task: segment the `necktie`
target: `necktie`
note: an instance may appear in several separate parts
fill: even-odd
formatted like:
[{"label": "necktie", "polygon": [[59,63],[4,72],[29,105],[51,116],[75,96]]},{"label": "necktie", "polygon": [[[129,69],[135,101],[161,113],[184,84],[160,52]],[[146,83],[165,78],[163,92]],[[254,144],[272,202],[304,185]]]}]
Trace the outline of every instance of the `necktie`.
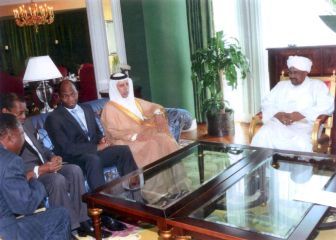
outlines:
[{"label": "necktie", "polygon": [[78,114],[77,110],[73,109],[71,111],[72,115],[73,115],[80,126],[85,133],[87,135],[88,135],[88,131],[86,127],[80,118]]}]

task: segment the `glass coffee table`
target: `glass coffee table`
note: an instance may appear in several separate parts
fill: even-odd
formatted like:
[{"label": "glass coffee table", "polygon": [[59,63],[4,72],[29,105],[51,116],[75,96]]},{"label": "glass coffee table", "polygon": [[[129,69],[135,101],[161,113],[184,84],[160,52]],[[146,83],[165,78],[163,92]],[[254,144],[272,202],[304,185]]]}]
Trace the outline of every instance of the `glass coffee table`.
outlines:
[{"label": "glass coffee table", "polygon": [[183,234],[192,236],[196,239],[269,239],[276,240],[285,239],[298,240],[309,239],[314,237],[316,227],[327,211],[328,207],[314,204],[309,202],[296,200],[298,195],[307,197],[311,194],[317,194],[322,190],[335,191],[335,181],[336,159],[329,156],[323,155],[282,152],[270,152],[268,157],[252,163],[238,172],[231,178],[217,185],[209,194],[204,194],[193,203],[199,203],[197,208],[184,208],[167,220],[168,224],[176,229],[180,229]]},{"label": "glass coffee table", "polygon": [[94,223],[96,238],[100,240],[100,215],[102,211],[155,224],[159,230],[160,239],[169,239],[173,236],[187,236],[179,239],[187,239],[189,235],[196,239],[307,239],[312,236],[314,230],[328,209],[328,207],[301,201],[294,200],[295,194],[308,189],[312,192],[316,190],[336,190],[336,182],[334,176],[336,160],[326,155],[311,154],[295,152],[277,151],[240,145],[227,145],[219,143],[201,142],[196,142],[147,166],[106,184],[93,192],[84,195],[83,199],[88,205],[89,211]]},{"label": "glass coffee table", "polygon": [[155,224],[161,230],[167,230],[166,225],[166,220],[171,215],[214,186],[228,178],[236,172],[251,162],[251,157],[255,154],[256,150],[245,146],[203,142],[197,142],[183,148],[178,151],[163,158],[142,169],[140,169],[121,178],[108,183],[97,189],[92,193],[85,194],[82,199],[88,204],[89,212],[93,220],[96,232],[96,238],[100,239],[100,217],[101,210],[112,213],[130,217],[136,220],[140,220]]}]

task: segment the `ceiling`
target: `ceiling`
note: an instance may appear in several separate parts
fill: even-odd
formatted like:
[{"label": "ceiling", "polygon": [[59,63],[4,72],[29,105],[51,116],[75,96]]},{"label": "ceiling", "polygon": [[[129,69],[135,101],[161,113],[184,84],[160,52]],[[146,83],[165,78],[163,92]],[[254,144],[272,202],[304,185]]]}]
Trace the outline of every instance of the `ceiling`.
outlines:
[{"label": "ceiling", "polygon": [[85,8],[85,0],[0,0],[0,17],[8,16],[12,16],[13,12],[12,10],[22,4],[28,4],[32,2],[35,3],[41,3],[39,4],[45,3],[45,2],[54,7],[54,11],[67,10],[72,9]]},{"label": "ceiling", "polygon": [[[0,0],[0,6],[10,5],[21,4],[31,2],[28,0]],[[38,1],[39,0],[35,1],[38,2]]]}]

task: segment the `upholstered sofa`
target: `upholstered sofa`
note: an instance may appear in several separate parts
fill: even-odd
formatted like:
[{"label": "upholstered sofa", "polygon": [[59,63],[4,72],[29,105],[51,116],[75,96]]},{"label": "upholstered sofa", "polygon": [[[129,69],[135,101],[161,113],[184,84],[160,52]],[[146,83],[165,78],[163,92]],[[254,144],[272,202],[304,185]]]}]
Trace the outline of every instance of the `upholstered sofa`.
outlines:
[{"label": "upholstered sofa", "polygon": [[[166,112],[168,119],[169,124],[169,128],[172,134],[177,141],[179,141],[181,131],[190,128],[192,123],[192,118],[189,112],[183,109],[175,108],[166,108]],[[36,134],[39,139],[43,144],[43,145],[51,150],[53,149],[53,146],[44,127],[44,124],[48,113],[40,113],[42,114],[35,115],[30,117],[34,126],[36,130]],[[107,98],[103,98],[95,100],[86,102],[83,104],[88,104],[93,110],[96,114],[96,119],[99,126],[103,132],[103,128],[99,119],[100,114],[104,106],[108,100]],[[108,180],[117,176],[117,171],[112,168],[108,169],[105,169],[105,178],[108,178]]]},{"label": "upholstered sofa", "polygon": [[[169,126],[170,131],[178,143],[182,131],[187,129],[191,127],[192,123],[192,116],[187,110],[179,108],[165,108]],[[44,128],[44,124],[48,113],[40,113],[42,114],[35,115],[30,117],[38,135],[38,136],[42,141],[44,145],[50,149],[54,148],[53,147],[46,132]],[[83,103],[90,106],[97,115],[97,123],[103,132],[103,129],[99,119],[99,116],[105,104],[109,100],[106,98],[102,98],[96,100],[90,101]]]}]

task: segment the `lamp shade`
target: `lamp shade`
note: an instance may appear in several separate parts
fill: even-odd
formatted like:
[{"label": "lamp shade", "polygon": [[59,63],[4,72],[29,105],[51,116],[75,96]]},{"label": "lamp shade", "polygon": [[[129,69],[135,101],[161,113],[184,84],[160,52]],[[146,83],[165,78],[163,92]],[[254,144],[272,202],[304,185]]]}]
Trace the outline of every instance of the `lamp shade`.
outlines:
[{"label": "lamp shade", "polygon": [[61,78],[62,76],[60,72],[56,66],[48,55],[45,56],[31,57],[28,62],[27,66],[23,79],[24,82],[28,82],[41,81],[58,78]]}]

